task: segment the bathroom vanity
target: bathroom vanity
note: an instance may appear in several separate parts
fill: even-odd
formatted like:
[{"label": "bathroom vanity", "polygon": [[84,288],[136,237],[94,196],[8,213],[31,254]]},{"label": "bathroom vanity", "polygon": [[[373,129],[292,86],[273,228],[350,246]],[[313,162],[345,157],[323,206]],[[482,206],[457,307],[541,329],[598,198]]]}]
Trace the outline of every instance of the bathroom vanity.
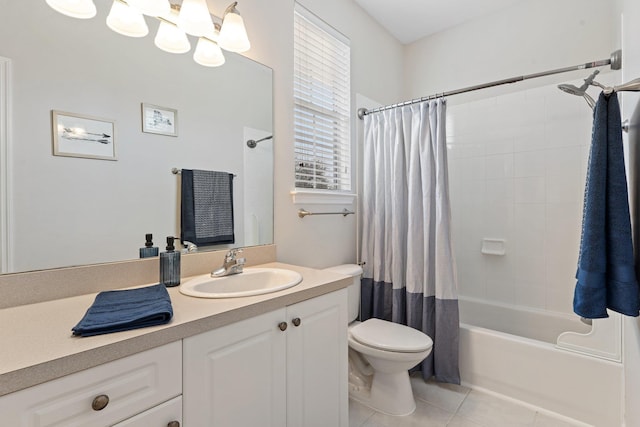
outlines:
[{"label": "bathroom vanity", "polygon": [[203,299],[182,295],[177,288],[169,289],[175,316],[168,325],[85,338],[72,337],[70,329],[92,303],[95,294],[82,295],[8,308],[0,310],[2,353],[0,360],[0,413],[4,424],[15,426],[142,426],[146,427],[213,426],[296,426],[348,426],[346,286],[351,282],[339,274],[277,263],[265,265],[297,271],[305,278],[299,285],[283,291],[245,298]]}]

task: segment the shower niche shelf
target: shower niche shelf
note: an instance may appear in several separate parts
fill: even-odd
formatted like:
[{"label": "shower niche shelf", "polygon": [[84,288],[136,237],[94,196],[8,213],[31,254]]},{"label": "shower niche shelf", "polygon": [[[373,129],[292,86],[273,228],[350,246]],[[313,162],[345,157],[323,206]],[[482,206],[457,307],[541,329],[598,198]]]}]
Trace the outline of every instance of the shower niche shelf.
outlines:
[{"label": "shower niche shelf", "polygon": [[506,252],[505,245],[506,241],[505,239],[487,238],[482,238],[482,245],[481,252],[482,254],[498,256],[504,256]]}]

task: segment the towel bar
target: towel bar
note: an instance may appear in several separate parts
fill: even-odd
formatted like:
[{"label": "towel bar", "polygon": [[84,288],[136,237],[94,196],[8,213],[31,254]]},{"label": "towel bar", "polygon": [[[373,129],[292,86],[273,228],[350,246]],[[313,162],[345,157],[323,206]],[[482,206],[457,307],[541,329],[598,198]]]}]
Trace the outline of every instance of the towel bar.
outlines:
[{"label": "towel bar", "polygon": [[[175,168],[175,167],[171,169],[172,174],[179,175],[177,174],[181,174],[181,169]],[[234,179],[236,177],[238,176],[235,174],[233,174]]]},{"label": "towel bar", "polygon": [[298,215],[300,218],[304,218],[305,216],[314,215],[342,215],[346,217],[346,216],[351,214],[355,214],[356,213],[345,208],[343,211],[339,212],[310,212],[304,209],[299,209],[298,211]]}]

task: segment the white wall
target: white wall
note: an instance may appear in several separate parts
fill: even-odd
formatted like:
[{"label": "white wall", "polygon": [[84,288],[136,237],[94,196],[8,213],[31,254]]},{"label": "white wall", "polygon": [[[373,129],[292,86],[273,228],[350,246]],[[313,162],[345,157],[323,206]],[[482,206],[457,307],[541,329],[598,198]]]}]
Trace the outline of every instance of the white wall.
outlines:
[{"label": "white wall", "polygon": [[[244,18],[252,43],[252,48],[246,55],[274,69],[275,173],[275,241],[280,261],[319,268],[342,263],[356,261],[356,218],[352,215],[345,217],[339,215],[298,218],[296,209],[304,207],[308,210],[327,211],[341,210],[345,206],[297,206],[293,204],[290,191],[294,189],[293,124],[293,0],[268,1],[260,0],[244,0],[238,6]],[[385,104],[400,100],[403,81],[403,47],[365,13],[355,2],[340,0],[301,0],[301,4],[349,38],[351,42],[351,74],[353,120],[357,120],[355,114],[355,94],[360,93]],[[211,11],[223,11],[227,1],[209,1]]]},{"label": "white wall", "polygon": [[[625,372],[624,376],[625,380],[625,426],[632,427],[640,425],[640,407],[637,403],[640,392],[640,320],[636,318],[624,317],[624,324],[623,359]],[[622,111],[623,117],[631,120],[632,127],[627,139],[630,156],[630,169],[627,173],[630,177],[630,185],[632,217],[636,252],[636,270],[638,271],[640,224],[640,114],[640,96],[636,93],[627,93],[622,94]],[[619,5],[623,54],[623,76],[622,81],[626,82],[640,77],[640,28],[637,24],[640,20],[640,2],[633,0],[617,0]]]},{"label": "white wall", "polygon": [[[245,183],[244,188],[244,245],[249,246],[258,245],[265,242],[273,242],[273,185],[272,181],[273,173],[273,139],[268,139],[257,143],[253,149],[243,142],[244,174]],[[243,141],[253,140],[257,141],[272,135],[272,131],[259,130],[245,127]]]},{"label": "white wall", "polygon": [[[610,0],[537,0],[522,2],[496,13],[466,23],[410,44],[405,49],[405,97],[412,98],[516,76],[607,58],[616,47],[613,28],[613,8]],[[503,87],[503,91],[521,90],[530,86],[524,82]],[[492,91],[474,93],[475,98],[490,96]],[[459,96],[452,99],[456,103],[465,97]],[[560,77],[561,81],[568,80],[566,73]],[[573,75],[569,79],[578,78],[583,74]],[[547,83],[538,81],[535,85]]]}]

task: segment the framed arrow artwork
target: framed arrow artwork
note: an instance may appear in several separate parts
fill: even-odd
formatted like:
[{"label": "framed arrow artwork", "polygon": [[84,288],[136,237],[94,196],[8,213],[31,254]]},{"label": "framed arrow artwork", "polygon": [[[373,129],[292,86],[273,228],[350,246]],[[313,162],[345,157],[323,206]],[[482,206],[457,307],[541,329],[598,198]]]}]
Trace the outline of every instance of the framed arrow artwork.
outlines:
[{"label": "framed arrow artwork", "polygon": [[106,160],[117,160],[115,144],[115,122],[112,120],[85,115],[52,110],[53,155]]}]

